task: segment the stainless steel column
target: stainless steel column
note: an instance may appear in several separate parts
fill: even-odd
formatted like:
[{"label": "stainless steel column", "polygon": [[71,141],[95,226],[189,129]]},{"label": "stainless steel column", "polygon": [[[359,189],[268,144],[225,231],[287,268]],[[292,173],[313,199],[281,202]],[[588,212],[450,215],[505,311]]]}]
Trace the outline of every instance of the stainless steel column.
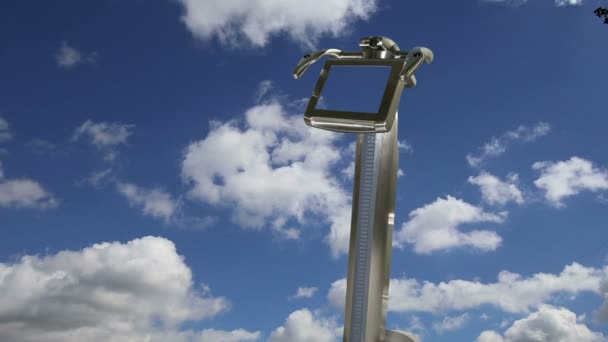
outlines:
[{"label": "stainless steel column", "polygon": [[391,257],[399,154],[397,135],[398,119],[397,114],[392,129],[386,133],[357,134],[357,139],[353,199],[353,204],[347,285],[344,336],[344,342],[385,342],[387,333],[385,329],[387,312]]}]

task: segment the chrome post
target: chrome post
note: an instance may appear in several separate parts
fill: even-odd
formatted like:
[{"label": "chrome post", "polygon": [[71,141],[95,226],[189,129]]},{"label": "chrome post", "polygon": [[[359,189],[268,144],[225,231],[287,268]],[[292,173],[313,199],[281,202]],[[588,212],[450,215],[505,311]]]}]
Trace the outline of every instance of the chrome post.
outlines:
[{"label": "chrome post", "polygon": [[[305,112],[305,121],[309,126],[338,132],[357,133],[354,182],[345,313],[344,342],[419,342],[410,333],[385,329],[389,294],[390,268],[394,223],[399,154],[398,145],[397,109],[402,91],[416,85],[414,74],[422,63],[431,63],[434,54],[427,48],[416,48],[410,51],[400,51],[396,43],[388,38],[375,36],[360,39],[361,52],[346,52],[336,49],[328,49],[305,55],[298,64],[293,74],[296,79],[300,78],[311,65],[326,55],[340,61],[327,60]],[[331,67],[340,65],[353,65],[357,66],[376,65],[390,66],[392,70],[378,113],[358,113],[315,109]]]}]

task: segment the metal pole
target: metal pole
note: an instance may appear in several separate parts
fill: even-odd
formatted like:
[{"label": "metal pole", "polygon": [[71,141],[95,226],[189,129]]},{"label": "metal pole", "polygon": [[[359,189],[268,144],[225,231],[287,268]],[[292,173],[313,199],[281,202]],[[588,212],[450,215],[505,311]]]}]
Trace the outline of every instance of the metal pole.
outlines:
[{"label": "metal pole", "polygon": [[[397,114],[392,129],[386,133],[366,133],[357,135],[353,204],[347,285],[344,336],[344,342],[388,341],[385,328],[388,302],[390,271],[398,166],[398,143]],[[391,335],[399,334],[395,332]]]},{"label": "metal pole", "polygon": [[[385,36],[364,37],[359,42],[362,52],[347,52],[336,49],[325,49],[306,55],[300,60],[293,73],[294,79],[299,79],[311,65],[325,56],[338,59],[326,62],[306,110],[304,120],[310,126],[331,131],[357,133],[356,155],[348,271],[344,331],[344,342],[418,342],[410,333],[385,329],[389,294],[390,268],[398,170],[397,109],[403,88],[416,87],[415,73],[422,63],[432,63],[433,55],[431,50],[421,47],[408,51],[401,51],[395,42]],[[316,108],[331,66],[391,66],[391,72],[377,113],[352,112],[320,109]]]}]

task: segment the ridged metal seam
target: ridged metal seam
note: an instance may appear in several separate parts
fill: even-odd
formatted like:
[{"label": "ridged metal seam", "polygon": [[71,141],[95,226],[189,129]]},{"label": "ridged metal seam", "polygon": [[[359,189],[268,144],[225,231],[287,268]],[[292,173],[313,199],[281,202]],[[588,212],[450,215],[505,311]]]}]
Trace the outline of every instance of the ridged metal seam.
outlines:
[{"label": "ridged metal seam", "polygon": [[377,172],[375,162],[376,137],[374,133],[365,135],[362,151],[360,190],[359,194],[357,230],[357,255],[354,278],[353,299],[352,311],[351,315],[352,319],[351,332],[350,336],[352,342],[365,342],[367,307],[370,275],[372,239],[374,220],[374,206],[376,194],[376,179],[375,175]]}]

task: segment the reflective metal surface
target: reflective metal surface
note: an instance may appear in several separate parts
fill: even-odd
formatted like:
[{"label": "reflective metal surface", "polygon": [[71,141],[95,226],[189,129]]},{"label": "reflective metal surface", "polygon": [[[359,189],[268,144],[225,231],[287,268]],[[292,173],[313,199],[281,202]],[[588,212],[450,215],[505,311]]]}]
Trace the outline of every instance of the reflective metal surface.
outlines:
[{"label": "reflective metal surface", "polygon": [[[322,50],[302,57],[293,73],[294,78],[299,79],[311,65],[325,56],[334,58],[326,62],[306,110],[305,121],[310,126],[333,131],[357,133],[355,169],[347,282],[344,333],[344,342],[421,342],[408,332],[385,330],[389,295],[390,270],[398,169],[398,140],[397,109],[403,89],[416,86],[415,73],[423,63],[431,63],[434,57],[432,52],[425,48],[416,48],[410,51],[401,51],[395,42],[385,37],[374,36],[360,39],[361,52],[346,52],[336,49]],[[370,113],[324,110],[316,108],[331,67],[339,65],[362,66],[376,65],[391,66],[391,71],[378,113]]]},{"label": "reflective metal surface", "polygon": [[[323,68],[306,110],[304,119],[306,123],[312,127],[341,132],[382,133],[389,131],[393,124],[395,115],[405,83],[399,77],[408,59],[340,59],[338,60],[328,60]],[[355,112],[319,109],[316,108],[325,84],[331,72],[331,67],[356,66],[362,67],[375,66],[391,67],[391,71],[382,98],[378,111],[374,113]]]},{"label": "reflective metal surface", "polygon": [[[400,51],[398,45],[390,39],[385,37],[375,36],[360,39],[359,47],[363,50],[359,52],[347,52],[337,49],[325,49],[304,56],[298,63],[293,73],[294,78],[299,79],[311,65],[326,56],[332,58],[326,62],[311,97],[305,113],[305,121],[307,125],[314,127],[332,131],[358,133],[382,133],[390,131],[400,100],[403,88],[411,88],[416,86],[415,73],[423,63],[431,63],[434,57],[432,51],[426,48],[415,48],[410,51]],[[330,74],[330,67],[339,65],[365,66],[378,65],[392,66],[392,71],[379,108],[378,113],[363,113],[333,110],[322,110],[316,108],[326,81]]]},{"label": "reflective metal surface", "polygon": [[378,134],[358,134],[357,141],[353,198],[353,207],[349,253],[349,265],[348,269],[344,335],[344,341],[354,342],[385,341],[385,330],[388,299],[392,245],[398,166],[398,157],[397,124],[388,133]]}]

